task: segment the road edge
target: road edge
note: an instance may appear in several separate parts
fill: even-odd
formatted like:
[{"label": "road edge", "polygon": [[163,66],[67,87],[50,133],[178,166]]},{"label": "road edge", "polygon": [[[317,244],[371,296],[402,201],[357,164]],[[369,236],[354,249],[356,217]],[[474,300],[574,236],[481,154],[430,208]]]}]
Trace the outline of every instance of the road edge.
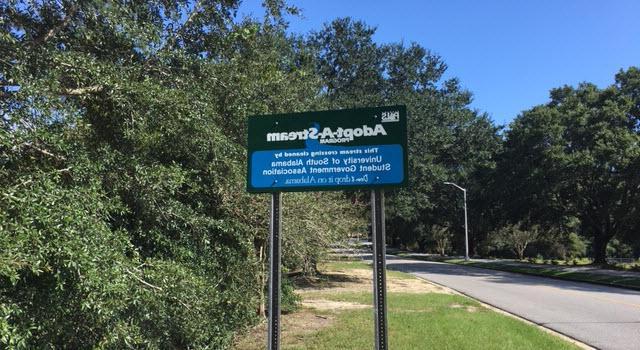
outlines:
[{"label": "road edge", "polygon": [[[398,258],[418,261],[442,263],[475,268],[480,269],[498,271],[520,274],[529,276],[533,276],[547,278],[564,281],[583,283],[616,288],[635,291],[640,291],[640,287],[633,286],[622,284],[607,282],[588,280],[563,276],[546,275],[533,272],[523,271],[515,271],[508,269],[493,267],[474,265],[462,263],[433,260],[423,259],[418,257],[404,256],[400,256],[395,253],[387,253]],[[471,259],[472,263],[473,259]]]},{"label": "road edge", "polygon": [[[491,267],[453,263],[447,262],[440,262],[443,263],[461,266],[470,267],[479,269],[499,271],[519,274],[553,279],[572,282],[583,283],[603,286],[622,289],[636,291],[640,291],[640,287],[636,287],[632,286],[605,282],[584,280],[576,278],[569,278],[562,276],[545,275],[532,272],[520,271],[516,271]],[[417,258],[412,260],[418,260]]]}]

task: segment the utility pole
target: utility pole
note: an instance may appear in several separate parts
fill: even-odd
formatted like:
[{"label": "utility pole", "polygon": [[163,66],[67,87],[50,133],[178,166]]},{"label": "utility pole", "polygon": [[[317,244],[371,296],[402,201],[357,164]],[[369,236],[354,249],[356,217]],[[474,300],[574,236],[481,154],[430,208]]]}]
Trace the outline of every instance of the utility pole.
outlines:
[{"label": "utility pole", "polygon": [[454,183],[450,182],[444,182],[444,184],[454,186],[462,191],[463,191],[464,203],[464,214],[465,236],[465,261],[469,261],[468,237],[468,226],[467,205],[467,194],[466,189]]}]

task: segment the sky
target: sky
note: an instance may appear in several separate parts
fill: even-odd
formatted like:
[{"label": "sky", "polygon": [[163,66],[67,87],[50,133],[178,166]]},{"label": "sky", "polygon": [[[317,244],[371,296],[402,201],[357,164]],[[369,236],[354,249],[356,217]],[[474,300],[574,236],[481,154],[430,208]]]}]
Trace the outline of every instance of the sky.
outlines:
[{"label": "sky", "polygon": [[[347,16],[360,20],[377,29],[374,39],[379,43],[403,42],[407,44],[415,42],[441,56],[448,67],[446,78],[457,77],[463,86],[474,94],[472,107],[489,114],[496,123],[506,125],[522,111],[547,102],[550,89],[566,85],[575,85],[587,81],[603,87],[613,84],[615,74],[621,69],[640,65],[640,0],[436,0],[305,0],[291,0],[287,2],[302,9],[302,17],[288,17],[291,32],[302,34],[319,29],[334,18]],[[245,0],[239,13],[261,17],[260,0]]]}]

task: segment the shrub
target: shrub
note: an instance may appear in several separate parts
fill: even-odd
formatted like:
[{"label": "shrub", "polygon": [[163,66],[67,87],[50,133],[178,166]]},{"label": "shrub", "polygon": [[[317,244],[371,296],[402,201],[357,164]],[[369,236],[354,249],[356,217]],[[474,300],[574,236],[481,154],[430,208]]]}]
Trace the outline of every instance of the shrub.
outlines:
[{"label": "shrub", "polygon": [[294,285],[291,280],[287,277],[283,275],[281,283],[281,311],[284,313],[290,313],[295,311],[299,308],[299,304],[301,300],[300,296],[295,293]]},{"label": "shrub", "polygon": [[567,248],[567,256],[571,258],[580,258],[586,256],[587,249],[588,244],[586,240],[577,234],[573,232],[568,235],[566,246]]}]

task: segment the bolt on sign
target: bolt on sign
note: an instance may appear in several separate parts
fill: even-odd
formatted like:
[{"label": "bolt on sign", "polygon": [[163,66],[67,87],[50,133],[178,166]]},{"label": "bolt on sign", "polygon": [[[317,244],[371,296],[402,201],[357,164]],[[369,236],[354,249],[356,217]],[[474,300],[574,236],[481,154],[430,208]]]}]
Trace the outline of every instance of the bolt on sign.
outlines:
[{"label": "bolt on sign", "polygon": [[373,246],[375,342],[377,350],[387,350],[386,300],[384,188],[404,186],[407,181],[407,122],[405,105],[383,107],[257,116],[248,118],[248,151],[247,192],[271,192],[270,241],[268,350],[280,350],[280,287],[281,275],[280,262],[281,204],[283,191],[309,191],[363,189],[371,189],[372,230]]},{"label": "bolt on sign", "polygon": [[249,192],[313,191],[402,186],[406,183],[407,156],[406,151],[406,108],[402,106],[385,107],[330,111],[310,112],[250,117],[248,124],[248,165],[247,188]]}]

